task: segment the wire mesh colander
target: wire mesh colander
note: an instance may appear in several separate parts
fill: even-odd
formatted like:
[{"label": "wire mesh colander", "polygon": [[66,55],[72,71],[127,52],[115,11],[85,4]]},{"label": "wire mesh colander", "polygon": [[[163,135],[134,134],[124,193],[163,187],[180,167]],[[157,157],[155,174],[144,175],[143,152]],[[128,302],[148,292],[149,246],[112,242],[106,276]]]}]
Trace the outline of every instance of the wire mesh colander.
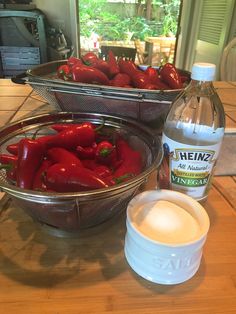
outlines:
[{"label": "wire mesh colander", "polygon": [[[94,113],[98,112],[108,114],[117,115],[123,117],[131,117],[157,130],[162,125],[171,103],[179,94],[183,90],[149,90],[133,88],[123,88],[80,83],[76,82],[66,81],[57,78],[56,72],[59,66],[66,63],[66,59],[59,61],[54,61],[40,65],[28,71],[20,77],[11,79],[16,83],[27,83],[31,85],[33,89],[51,104],[55,106],[58,110],[72,112],[90,112]],[[179,70],[183,75],[187,76],[191,75],[188,72]]]},{"label": "wire mesh colander", "polygon": [[162,146],[159,138],[148,128],[133,120],[109,115],[105,115],[90,113],[61,113],[46,114],[25,119],[14,123],[0,129],[0,153],[6,153],[6,147],[9,143],[18,142],[21,137],[30,137],[38,130],[38,136],[49,134],[54,131],[50,129],[50,125],[56,123],[65,123],[89,121],[95,124],[99,125],[105,121],[105,127],[111,128],[114,132],[118,132],[129,141],[130,145],[141,152],[143,163],[143,170],[141,174],[126,182],[104,189],[75,193],[56,193],[42,192],[22,189],[17,187],[11,182],[6,180],[6,176],[3,169],[0,173],[0,188],[7,193],[14,200],[16,204],[22,208],[34,219],[39,222],[60,230],[70,231],[77,231],[81,229],[91,227],[111,218],[116,214],[125,209],[128,202],[150,175],[160,164],[162,157]]}]

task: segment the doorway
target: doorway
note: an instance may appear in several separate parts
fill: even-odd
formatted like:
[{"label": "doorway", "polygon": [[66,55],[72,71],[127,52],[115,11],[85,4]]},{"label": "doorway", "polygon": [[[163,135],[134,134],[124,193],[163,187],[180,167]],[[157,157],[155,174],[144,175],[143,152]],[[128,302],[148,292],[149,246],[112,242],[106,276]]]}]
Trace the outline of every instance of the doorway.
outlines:
[{"label": "doorway", "polygon": [[93,51],[99,53],[101,45],[133,47],[137,48],[137,53],[136,62],[151,65],[160,65],[166,62],[174,62],[175,54],[176,39],[178,32],[178,23],[182,0],[128,0],[124,1],[114,0],[78,0],[79,15],[80,51],[80,55],[84,54],[88,51]]}]

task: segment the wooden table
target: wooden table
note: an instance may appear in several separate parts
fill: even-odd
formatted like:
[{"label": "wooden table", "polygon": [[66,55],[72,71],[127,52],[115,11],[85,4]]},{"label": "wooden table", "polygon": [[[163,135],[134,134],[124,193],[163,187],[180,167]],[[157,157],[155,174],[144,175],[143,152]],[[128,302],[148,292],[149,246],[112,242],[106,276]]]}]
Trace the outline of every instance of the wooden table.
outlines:
[{"label": "wooden table", "polygon": [[[4,196],[1,201],[0,230],[0,313],[7,314],[17,313],[21,314],[75,314],[102,313],[167,314],[171,313],[180,314],[236,314],[236,177],[231,175],[215,177],[205,208],[209,215],[211,224],[200,267],[196,275],[191,279],[179,285],[164,285],[154,284],[140,277],[129,267],[124,256],[125,218],[125,212],[102,226],[83,232],[78,237],[70,238],[61,238],[50,235],[20,209],[15,207],[12,201]],[[51,111],[54,108],[46,103],[27,86],[14,85],[8,80],[0,80],[0,119],[2,125],[30,115]],[[227,130],[234,133],[236,125],[236,83],[216,82],[220,96],[225,106],[227,121]],[[152,177],[145,188],[150,188],[154,186],[155,177]]]}]

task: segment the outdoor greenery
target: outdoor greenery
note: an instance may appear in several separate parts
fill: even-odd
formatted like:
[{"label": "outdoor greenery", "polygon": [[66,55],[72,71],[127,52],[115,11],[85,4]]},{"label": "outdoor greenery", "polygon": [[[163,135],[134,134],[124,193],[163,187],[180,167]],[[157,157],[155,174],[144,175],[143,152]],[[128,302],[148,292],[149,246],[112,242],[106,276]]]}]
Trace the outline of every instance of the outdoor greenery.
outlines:
[{"label": "outdoor greenery", "polygon": [[[144,40],[148,36],[158,36],[163,35],[176,34],[178,21],[178,15],[180,3],[180,0],[172,0],[152,1],[152,7],[158,10],[160,18],[158,20],[154,18],[148,19],[144,16],[146,14],[139,15],[130,13],[128,6],[130,5],[129,1],[121,1],[123,6],[120,15],[118,11],[113,13],[112,4],[105,0],[79,0],[80,33],[83,37],[90,37],[92,33],[96,33],[104,40],[126,40],[128,35],[134,39]],[[145,9],[145,1],[137,1],[136,7],[141,6]],[[143,9],[142,13],[146,13]]]}]

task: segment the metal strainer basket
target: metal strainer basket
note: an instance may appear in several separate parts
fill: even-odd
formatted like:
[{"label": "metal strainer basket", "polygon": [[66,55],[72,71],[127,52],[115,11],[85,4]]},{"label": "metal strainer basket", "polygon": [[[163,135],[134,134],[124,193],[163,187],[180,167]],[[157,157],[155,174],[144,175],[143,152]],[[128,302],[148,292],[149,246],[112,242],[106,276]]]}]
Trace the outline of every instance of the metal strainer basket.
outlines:
[{"label": "metal strainer basket", "polygon": [[142,155],[143,165],[143,170],[141,174],[130,180],[124,183],[104,189],[75,193],[48,193],[22,189],[17,187],[12,183],[7,181],[4,170],[0,170],[0,186],[1,190],[9,194],[16,204],[28,213],[32,218],[41,223],[59,230],[62,230],[71,232],[97,225],[109,219],[121,211],[125,209],[128,202],[153,171],[158,168],[162,158],[162,146],[158,137],[153,134],[150,129],[131,119],[127,119],[108,115],[103,115],[91,113],[69,113],[62,112],[58,113],[41,115],[19,121],[0,129],[0,153],[6,153],[6,146],[11,143],[18,142],[23,136],[31,137],[38,130],[38,136],[40,136],[54,132],[50,127],[51,124],[58,123],[68,123],[88,121],[98,125],[105,121],[105,126],[121,134],[130,144],[134,148],[140,151]]},{"label": "metal strainer basket", "polygon": [[[85,112],[102,113],[134,118],[138,121],[142,122],[155,129],[159,129],[162,125],[171,103],[179,94],[182,90],[181,89],[173,90],[149,90],[133,88],[125,88],[106,86],[79,83],[75,82],[65,81],[57,78],[56,71],[60,65],[65,64],[67,60],[55,61],[40,65],[15,78],[12,78],[13,82],[22,84],[27,83],[31,85],[34,90],[51,104],[52,104],[59,110],[71,112]],[[190,76],[190,72],[179,70],[184,76]]]}]

